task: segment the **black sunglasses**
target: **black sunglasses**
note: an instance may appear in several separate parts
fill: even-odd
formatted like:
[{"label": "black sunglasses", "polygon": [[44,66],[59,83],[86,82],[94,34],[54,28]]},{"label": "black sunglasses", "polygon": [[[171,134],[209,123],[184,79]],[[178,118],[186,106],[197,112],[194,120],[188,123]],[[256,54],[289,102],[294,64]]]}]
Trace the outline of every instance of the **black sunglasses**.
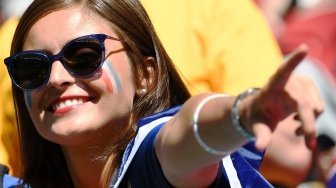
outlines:
[{"label": "black sunglasses", "polygon": [[5,59],[4,61],[6,65],[10,76],[15,86],[22,90],[33,90],[38,89],[44,86],[48,83],[53,62],[60,61],[67,71],[73,76],[81,78],[87,78],[95,74],[101,67],[105,59],[105,50],[104,41],[107,39],[122,41],[123,40],[103,34],[92,34],[74,39],[67,43],[59,53],[54,56],[42,51],[27,51],[19,52]]}]

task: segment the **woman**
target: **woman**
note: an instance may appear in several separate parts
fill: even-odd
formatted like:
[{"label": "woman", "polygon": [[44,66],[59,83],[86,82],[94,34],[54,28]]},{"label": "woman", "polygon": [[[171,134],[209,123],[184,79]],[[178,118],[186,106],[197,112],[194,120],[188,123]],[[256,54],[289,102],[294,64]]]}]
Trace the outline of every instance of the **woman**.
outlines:
[{"label": "woman", "polygon": [[[270,81],[269,85],[259,91],[250,89],[237,97],[209,93],[196,96],[191,98],[173,65],[158,39],[147,15],[138,0],[115,1],[111,0],[92,0],[88,1],[70,0],[35,0],[20,20],[13,42],[11,56],[5,60],[10,75],[14,84],[13,92],[16,105],[22,152],[23,166],[23,180],[33,187],[172,187],[218,187],[229,186],[234,187],[245,186],[269,187],[268,183],[255,171],[262,156],[262,151],[270,141],[271,132],[279,121],[295,112],[302,123],[302,133],[306,134],[309,145],[313,147],[315,127],[314,120],[323,109],[315,88],[306,88],[293,79],[288,79],[292,70],[305,55],[305,49],[298,50]],[[257,142],[249,142],[254,134]]]}]

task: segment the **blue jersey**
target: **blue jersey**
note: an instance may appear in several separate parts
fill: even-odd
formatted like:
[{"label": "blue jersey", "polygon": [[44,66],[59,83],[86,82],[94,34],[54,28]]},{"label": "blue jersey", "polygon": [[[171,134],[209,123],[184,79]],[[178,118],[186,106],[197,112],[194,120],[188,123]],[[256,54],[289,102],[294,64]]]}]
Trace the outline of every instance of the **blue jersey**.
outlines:
[{"label": "blue jersey", "polygon": [[3,177],[3,185],[2,183],[3,187],[4,188],[13,188],[18,187],[27,188],[30,186],[24,185],[22,184],[22,180],[19,179],[15,177],[13,177],[7,174],[6,173]]},{"label": "blue jersey", "polygon": [[334,166],[330,171],[330,172],[327,182],[327,186],[325,187],[330,188],[335,188],[336,186],[336,169]]},{"label": "blue jersey", "polygon": [[[172,187],[165,177],[162,170],[156,155],[154,146],[155,138],[161,127],[179,111],[180,106],[178,106],[142,119],[138,123],[138,131],[136,136],[126,148],[120,168],[116,177],[111,180],[111,187],[124,187],[124,185],[129,185],[132,187],[141,188],[158,187],[163,188],[168,187]],[[216,179],[211,187],[232,187],[236,188],[243,187],[247,187],[266,188],[273,186],[265,180],[261,174],[259,174],[258,169],[263,156],[263,152],[259,152],[254,146],[254,142],[251,142],[240,148],[235,152],[219,161],[220,165]]]}]

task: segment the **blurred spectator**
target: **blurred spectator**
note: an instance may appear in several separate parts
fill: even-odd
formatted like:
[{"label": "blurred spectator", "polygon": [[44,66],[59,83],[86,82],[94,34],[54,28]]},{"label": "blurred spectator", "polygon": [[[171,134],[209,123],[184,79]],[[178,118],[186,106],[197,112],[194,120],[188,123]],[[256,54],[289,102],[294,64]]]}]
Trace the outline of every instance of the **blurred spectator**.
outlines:
[{"label": "blurred spectator", "polygon": [[[311,162],[306,164],[311,165],[306,172],[302,170],[302,175],[306,174],[305,183],[300,185],[302,187],[312,186],[312,183],[325,183],[327,179],[327,171],[331,169],[330,157],[336,141],[336,98],[335,94],[336,90],[335,84],[336,68],[336,55],[335,50],[336,25],[334,20],[336,19],[336,1],[332,0],[278,0],[274,1],[256,0],[271,25],[281,47],[283,54],[287,54],[297,46],[302,43],[307,43],[309,50],[308,58],[297,68],[297,73],[310,77],[315,81],[325,104],[325,111],[319,118],[317,122],[318,146],[315,152],[310,154]],[[329,148],[324,147],[326,143],[327,138],[332,144],[328,144]],[[286,160],[271,161],[280,164]],[[287,156],[288,152],[283,155],[279,155],[279,159]],[[272,178],[277,179],[280,175],[278,174]],[[290,176],[287,177],[288,181],[292,181]],[[305,155],[304,159],[308,159]],[[294,160],[291,161],[295,164]],[[302,178],[300,180],[305,181]]]},{"label": "blurred spectator", "polygon": [[15,114],[13,105],[13,101],[11,91],[11,81],[7,74],[7,70],[3,62],[4,57],[9,54],[11,42],[17,22],[17,19],[9,19],[4,23],[0,29],[0,43],[1,41],[0,56],[1,62],[0,69],[0,86],[1,90],[0,103],[0,156],[0,163],[8,166],[11,170],[10,172],[15,175],[17,175],[19,170],[19,145],[16,125],[15,120]]},{"label": "blurred spectator", "polygon": [[[1,26],[4,20],[3,16],[3,12],[2,9],[3,11],[2,3],[0,3],[0,26]],[[0,0],[0,2],[1,2],[1,1]]]},{"label": "blurred spectator", "polygon": [[260,8],[264,15],[264,16],[268,23],[275,37],[278,39],[281,37],[285,29],[284,16],[288,11],[292,5],[293,1],[289,0],[255,0],[255,1]]},{"label": "blurred spectator", "polygon": [[325,185],[328,180],[330,170],[331,171],[333,160],[335,147],[336,135],[336,129],[335,125],[336,119],[336,100],[335,95],[336,89],[336,85],[330,71],[320,64],[315,62],[314,59],[309,59],[309,58],[301,64],[296,70],[297,74],[307,75],[314,80],[320,92],[321,96],[324,101],[324,112],[320,116],[317,121],[317,125],[318,143],[317,148],[314,150],[313,155],[312,163],[303,183],[299,188],[305,188],[302,185],[313,187],[312,186],[316,186],[320,184]]},{"label": "blurred spectator", "polygon": [[[0,62],[0,88],[1,92],[0,99],[0,163],[7,165],[10,169],[10,173],[16,176],[18,176],[20,172],[19,153],[19,145],[16,125],[15,114],[14,110],[12,97],[11,92],[11,82],[9,76],[8,78],[7,70],[4,64]],[[9,55],[11,43],[18,20],[21,15],[26,8],[33,0],[1,0],[1,15],[4,21],[0,28],[0,41],[1,45],[0,52],[0,59],[3,63],[3,59]]]},{"label": "blurred spectator", "polygon": [[330,7],[324,12],[320,9],[310,9],[305,12],[298,10],[291,12],[288,16],[285,33],[284,31],[283,36],[279,41],[283,51],[283,53],[287,53],[291,51],[297,44],[302,43],[306,43],[310,50],[309,55],[315,59],[316,63],[323,64],[332,73],[335,78],[336,74],[336,56],[335,49],[336,45],[335,41],[336,37],[336,26],[335,22],[336,16],[336,0],[334,5]]},{"label": "blurred spectator", "polygon": [[252,86],[257,87],[263,86],[279,65],[282,57],[280,51],[272,34],[263,16],[254,3],[250,0],[182,0],[169,0],[163,1],[141,0],[148,13],[159,36],[173,61],[186,79],[190,90],[193,94],[206,91],[221,92],[225,92],[231,94],[237,94],[242,90],[246,89]]},{"label": "blurred spectator", "polygon": [[[316,81],[323,99],[324,99],[326,107],[324,115],[321,116],[318,121],[318,134],[327,136],[336,143],[336,125],[335,127],[336,119],[335,115],[336,109],[335,93],[336,77],[336,53],[334,49],[336,48],[336,26],[335,22],[336,18],[336,1],[332,0],[323,0],[307,1],[300,0],[302,1],[297,1],[296,6],[291,8],[284,19],[286,24],[286,28],[282,36],[279,40],[280,46],[284,54],[288,53],[301,43],[307,44],[309,48],[309,52],[308,56],[310,60],[309,64],[317,69],[321,70],[325,78],[326,79],[317,79]],[[315,73],[310,73],[312,69],[306,69],[310,66],[301,67],[300,74],[307,74],[312,77],[316,77]]]},{"label": "blurred spectator", "polygon": [[1,0],[0,3],[1,13],[4,21],[12,17],[19,18],[30,4],[34,0]]}]

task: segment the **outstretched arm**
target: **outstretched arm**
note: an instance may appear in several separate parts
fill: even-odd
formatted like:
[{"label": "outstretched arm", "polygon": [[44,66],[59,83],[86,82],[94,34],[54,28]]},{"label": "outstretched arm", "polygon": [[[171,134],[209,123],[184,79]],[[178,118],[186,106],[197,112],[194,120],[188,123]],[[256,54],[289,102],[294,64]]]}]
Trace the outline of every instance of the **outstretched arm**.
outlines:
[{"label": "outstretched arm", "polygon": [[[156,142],[156,152],[166,178],[176,187],[202,187],[210,185],[216,177],[218,170],[219,161],[227,154],[231,153],[248,141],[237,129],[237,125],[232,123],[232,110],[236,97],[226,96],[215,96],[209,93],[196,96],[189,99],[182,108],[180,112],[160,130]],[[303,122],[299,132],[306,135],[307,145],[312,148],[315,143],[315,121],[318,115],[322,112],[323,106],[318,94],[314,87],[303,87],[299,80],[291,77],[291,73],[303,58],[305,57],[306,51],[305,47],[300,47],[294,52],[270,79],[266,86],[242,99],[237,107],[240,118],[240,123],[243,129],[253,134],[256,140],[256,147],[261,150],[265,149],[271,139],[272,132],[279,122],[291,114],[296,113],[296,119]],[[197,134],[206,145],[215,150],[223,152],[214,154],[208,152],[200,145],[195,136]],[[201,109],[195,119],[195,111],[204,100],[208,100]],[[197,126],[197,132],[193,131]],[[196,119],[196,126],[194,121]]]}]

